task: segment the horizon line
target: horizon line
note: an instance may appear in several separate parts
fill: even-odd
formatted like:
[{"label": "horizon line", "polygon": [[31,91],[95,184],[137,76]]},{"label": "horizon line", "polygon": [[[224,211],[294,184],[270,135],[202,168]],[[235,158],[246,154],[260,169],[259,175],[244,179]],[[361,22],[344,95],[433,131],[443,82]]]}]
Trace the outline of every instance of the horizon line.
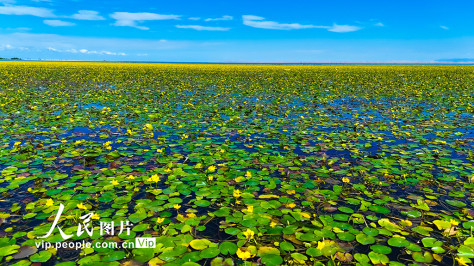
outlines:
[{"label": "horizon line", "polygon": [[423,61],[401,60],[373,61],[157,61],[149,60],[151,61],[137,60],[88,60],[66,59],[14,59],[2,58],[0,61],[18,61],[41,62],[90,62],[125,63],[139,63],[184,64],[286,64],[290,65],[307,64],[391,64],[395,65],[406,64],[414,64],[443,65],[470,65],[474,64],[474,61],[449,61],[439,60]]}]

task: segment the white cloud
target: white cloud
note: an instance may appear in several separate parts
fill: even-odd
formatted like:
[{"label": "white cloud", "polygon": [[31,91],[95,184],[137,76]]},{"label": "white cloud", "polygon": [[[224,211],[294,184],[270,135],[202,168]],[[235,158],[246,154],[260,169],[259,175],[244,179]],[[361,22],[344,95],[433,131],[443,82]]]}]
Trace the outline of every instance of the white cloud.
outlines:
[{"label": "white cloud", "polygon": [[362,27],[347,25],[342,25],[334,24],[334,25],[328,28],[328,31],[340,33],[350,32],[357,31],[363,28],[360,28]]},{"label": "white cloud", "polygon": [[266,18],[262,17],[253,15],[243,15],[242,18],[244,21],[247,20],[263,20]]},{"label": "white cloud", "polygon": [[92,50],[82,49],[73,49],[75,48],[60,50],[62,49],[57,49],[52,47],[48,47],[47,50],[54,52],[63,53],[86,54],[107,55],[116,55],[125,56],[126,54],[127,53],[119,52],[112,52],[103,50],[101,51]]},{"label": "white cloud", "polygon": [[9,44],[3,44],[1,45],[0,46],[0,51],[6,50],[10,50],[15,48],[11,45]]},{"label": "white cloud", "polygon": [[[198,42],[184,41],[162,40],[115,38],[103,38],[70,36],[63,36],[55,34],[16,33],[7,34],[0,33],[0,44],[8,44],[14,47],[18,47],[23,46],[29,49],[29,52],[19,55],[24,58],[56,58],[77,59],[81,60],[85,58],[92,59],[108,58],[113,55],[121,56],[141,53],[154,54],[159,54],[162,56],[170,56],[169,50],[194,49],[204,44]],[[11,56],[18,56],[16,54]]]},{"label": "white cloud", "polygon": [[449,30],[449,27],[445,26],[442,25],[442,26],[439,27],[445,30]]},{"label": "white cloud", "polygon": [[329,28],[326,26],[304,25],[296,23],[280,23],[273,21],[266,21],[265,18],[257,16],[251,15],[244,15],[242,16],[243,22],[243,24],[251,27],[258,28],[266,29],[283,30],[303,29],[314,28]]},{"label": "white cloud", "polygon": [[126,54],[127,53],[120,52],[116,53],[116,52],[105,51],[105,50],[100,51],[90,50],[92,51],[85,49],[80,49],[79,52],[85,54],[91,54],[108,55],[116,55],[125,56]]},{"label": "white cloud", "polygon": [[373,25],[379,27],[384,27],[385,25],[383,23],[379,22]]},{"label": "white cloud", "polygon": [[305,29],[316,28],[325,29],[332,32],[336,32],[340,33],[356,31],[362,29],[361,27],[348,25],[341,25],[335,24],[332,26],[325,26],[315,25],[309,24],[305,25],[297,23],[280,23],[273,21],[269,21],[265,20],[265,18],[257,16],[251,15],[242,15],[243,24],[252,27],[265,29],[284,30]]},{"label": "white cloud", "polygon": [[153,13],[149,13],[145,12],[141,13],[118,12],[117,12],[113,12],[110,16],[117,21],[112,25],[119,26],[125,26],[132,27],[144,30],[148,30],[150,28],[146,27],[137,25],[137,22],[147,21],[162,20],[176,20],[180,19],[180,15],[165,15]]},{"label": "white cloud", "polygon": [[206,21],[222,21],[233,20],[233,17],[228,15],[225,15],[219,18],[208,18],[204,20]]},{"label": "white cloud", "polygon": [[[468,38],[462,38],[423,40],[375,40],[336,38],[323,40],[319,39],[309,40],[284,39],[278,40],[224,40],[220,42],[209,42],[185,40],[169,40],[151,39],[153,35],[143,39],[125,37],[121,38],[85,37],[67,35],[24,33],[7,33],[0,31],[0,45],[8,44],[14,47],[25,47],[29,49],[21,52],[17,50],[9,50],[1,51],[1,57],[18,57],[26,59],[87,60],[153,61],[172,62],[266,62],[333,62],[402,61],[427,61],[439,58],[464,58],[474,54],[474,37]],[[101,55],[80,53],[81,48],[90,51],[109,51],[115,53],[124,52],[126,56]],[[60,50],[76,49],[76,53],[62,53],[50,51],[48,46]],[[319,53],[299,52],[306,49],[323,50]],[[443,47],[443,49],[423,49],[423,47]],[[149,54],[138,58],[137,54]],[[327,35],[339,33],[327,33]],[[440,29],[438,24],[435,28]]]},{"label": "white cloud", "polygon": [[57,27],[70,26],[74,26],[75,24],[75,23],[59,20],[44,20],[43,23],[50,26]]},{"label": "white cloud", "polygon": [[[3,28],[4,30],[16,32],[29,31],[33,29],[26,27],[18,27],[16,28]],[[1,27],[0,30],[2,29]]]},{"label": "white cloud", "polygon": [[71,18],[79,20],[105,20],[105,18],[99,15],[100,14],[96,11],[88,10],[79,10],[77,14],[72,15]]},{"label": "white cloud", "polygon": [[55,16],[50,9],[36,7],[26,6],[18,6],[11,5],[7,6],[0,6],[0,14],[7,15],[30,15],[40,17],[55,17]]},{"label": "white cloud", "polygon": [[192,20],[196,20],[194,21],[199,20],[202,18],[198,17],[190,17],[187,19]]},{"label": "white cloud", "polygon": [[230,30],[230,28],[220,27],[212,27],[197,25],[176,25],[176,28],[188,29],[192,29],[200,31],[226,31]]},{"label": "white cloud", "polygon": [[0,46],[0,51],[11,50],[17,50],[24,51],[29,50],[28,48],[20,46],[13,46],[9,44],[3,44],[1,45]]}]

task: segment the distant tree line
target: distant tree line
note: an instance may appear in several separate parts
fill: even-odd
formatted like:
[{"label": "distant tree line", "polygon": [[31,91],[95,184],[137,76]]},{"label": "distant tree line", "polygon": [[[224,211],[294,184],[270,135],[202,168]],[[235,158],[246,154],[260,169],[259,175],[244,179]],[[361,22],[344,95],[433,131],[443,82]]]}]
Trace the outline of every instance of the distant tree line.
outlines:
[{"label": "distant tree line", "polygon": [[4,58],[0,57],[0,60],[21,60],[21,58],[16,57],[8,58]]}]

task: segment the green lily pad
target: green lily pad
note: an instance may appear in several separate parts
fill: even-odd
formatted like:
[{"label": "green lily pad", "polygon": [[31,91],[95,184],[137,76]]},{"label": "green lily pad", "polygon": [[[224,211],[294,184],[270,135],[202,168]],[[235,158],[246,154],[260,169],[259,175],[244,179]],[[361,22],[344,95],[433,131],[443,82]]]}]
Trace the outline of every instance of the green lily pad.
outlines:
[{"label": "green lily pad", "polygon": [[368,256],[370,260],[373,264],[385,264],[389,263],[390,260],[389,259],[385,254],[377,253],[373,251],[369,252]]},{"label": "green lily pad", "polygon": [[388,208],[381,206],[373,205],[369,207],[370,210],[378,213],[390,213],[390,210]]},{"label": "green lily pad", "polygon": [[357,237],[353,234],[348,232],[341,232],[343,233],[338,233],[337,236],[340,240],[347,241],[349,242],[354,240]]},{"label": "green lily pad", "polygon": [[354,210],[348,207],[342,206],[343,207],[339,207],[338,210],[342,212],[351,214],[354,213]]},{"label": "green lily pad", "polygon": [[133,223],[137,223],[147,218],[147,216],[146,212],[139,211],[139,212],[134,213],[129,216],[128,219]]},{"label": "green lily pad", "polygon": [[287,242],[281,242],[280,245],[280,249],[286,251],[291,251],[295,250],[295,248],[291,243]]},{"label": "green lily pad", "polygon": [[433,262],[433,258],[432,254],[427,251],[423,252],[425,253],[419,252],[414,252],[412,255],[413,259],[418,262],[423,263],[431,263]]},{"label": "green lily pad", "polygon": [[423,244],[424,247],[438,247],[442,246],[443,242],[439,241],[438,240],[434,238],[428,237],[429,238],[424,238],[421,240]]},{"label": "green lily pad", "polygon": [[7,245],[9,246],[4,246],[0,248],[0,257],[8,256],[9,255],[16,253],[20,247],[19,245]]},{"label": "green lily pad", "polygon": [[125,258],[125,252],[120,250],[115,250],[117,251],[111,251],[106,253],[105,256],[102,257],[102,261],[107,262],[115,261],[120,260],[124,258]]},{"label": "green lily pad", "polygon": [[370,249],[373,251],[377,253],[384,254],[386,255],[391,253],[392,249],[389,247],[382,245],[372,245],[371,244]]},{"label": "green lily pad", "polygon": [[44,251],[39,251],[38,253],[34,254],[30,257],[30,260],[33,262],[45,262],[49,260],[51,258],[52,254],[48,251],[42,250]]},{"label": "green lily pad", "polygon": [[453,206],[461,208],[461,207],[465,207],[466,205],[465,203],[458,200],[445,200],[446,202],[447,203]]},{"label": "green lily pad", "polygon": [[375,238],[372,236],[371,236],[364,234],[360,233],[362,234],[357,234],[356,237],[357,242],[358,242],[363,245],[375,244]]},{"label": "green lily pad", "polygon": [[261,262],[265,264],[266,265],[271,266],[275,266],[280,265],[283,263],[283,259],[281,256],[273,254],[266,254],[261,257]]},{"label": "green lily pad", "polygon": [[402,238],[397,237],[393,237],[388,240],[388,244],[391,246],[398,247],[405,247],[409,245],[411,243],[407,240]]},{"label": "green lily pad", "polygon": [[193,249],[200,250],[206,249],[211,243],[212,242],[206,239],[195,239],[190,242],[190,245]]},{"label": "green lily pad", "polygon": [[224,255],[230,254],[231,255],[235,254],[238,248],[236,244],[231,242],[225,241],[227,242],[222,242],[219,246],[220,252]]},{"label": "green lily pad", "polygon": [[203,258],[207,259],[215,257],[221,253],[220,249],[216,247],[210,247],[201,251],[200,256]]}]

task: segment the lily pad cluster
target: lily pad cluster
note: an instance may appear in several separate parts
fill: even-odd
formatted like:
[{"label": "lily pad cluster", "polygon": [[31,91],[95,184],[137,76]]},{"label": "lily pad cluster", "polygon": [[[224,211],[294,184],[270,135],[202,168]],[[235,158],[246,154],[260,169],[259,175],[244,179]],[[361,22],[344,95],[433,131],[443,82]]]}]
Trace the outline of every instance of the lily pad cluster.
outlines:
[{"label": "lily pad cluster", "polygon": [[[470,265],[474,258],[474,206],[472,199],[474,188],[474,89],[474,66],[284,66],[18,62],[1,62],[0,68],[0,263],[11,265],[46,263],[52,265],[404,265]],[[156,238],[156,248],[137,248],[130,245],[137,237]],[[71,249],[38,246],[43,243],[71,243]],[[79,234],[85,216],[90,220],[92,232]],[[100,223],[112,224],[113,234],[102,234]],[[62,215],[54,230],[47,236],[61,207]],[[76,250],[73,245],[86,242],[93,244]],[[115,243],[117,247],[96,246],[95,243]],[[123,224],[128,224],[129,233],[120,232]],[[63,234],[73,236],[64,241]]]}]

